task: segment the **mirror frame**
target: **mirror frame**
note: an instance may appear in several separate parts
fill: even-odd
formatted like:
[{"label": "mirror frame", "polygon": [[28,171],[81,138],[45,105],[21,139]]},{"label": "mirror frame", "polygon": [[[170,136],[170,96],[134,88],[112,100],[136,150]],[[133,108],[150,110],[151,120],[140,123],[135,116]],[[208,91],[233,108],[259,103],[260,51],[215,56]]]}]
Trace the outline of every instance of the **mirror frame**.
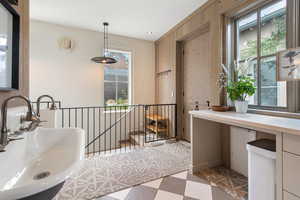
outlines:
[{"label": "mirror frame", "polygon": [[5,0],[1,0],[0,2],[3,7],[6,8],[13,17],[13,22],[12,45],[12,72],[11,83],[11,87],[7,88],[8,87],[1,87],[0,85],[0,91],[6,91],[15,90],[19,90],[19,78],[20,54],[20,16],[16,10]]}]

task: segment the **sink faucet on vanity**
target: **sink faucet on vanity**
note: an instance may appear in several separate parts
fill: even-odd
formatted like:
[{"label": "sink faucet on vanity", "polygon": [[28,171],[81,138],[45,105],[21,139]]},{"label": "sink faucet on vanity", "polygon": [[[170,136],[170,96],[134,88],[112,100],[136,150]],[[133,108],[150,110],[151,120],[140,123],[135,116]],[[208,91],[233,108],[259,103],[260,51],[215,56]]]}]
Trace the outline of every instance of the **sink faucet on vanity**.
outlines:
[{"label": "sink faucet on vanity", "polygon": [[13,96],[9,98],[6,99],[3,103],[1,107],[1,115],[2,121],[1,125],[2,125],[1,129],[0,138],[0,151],[4,151],[10,140],[9,135],[9,131],[7,128],[7,109],[8,103],[12,100],[19,99],[23,100],[26,103],[28,110],[26,115],[23,119],[22,117],[22,121],[31,121],[31,123],[27,129],[27,131],[31,131],[35,129],[37,126],[33,124],[38,123],[39,123],[39,119],[33,114],[31,102],[28,98],[18,95],[20,96]]},{"label": "sink faucet on vanity", "polygon": [[52,104],[50,108],[50,110],[55,110],[57,109],[55,103],[55,101],[53,97],[49,95],[40,95],[42,96],[38,97],[37,102],[37,109],[36,114],[39,118],[40,116],[40,108],[41,100],[44,98],[48,98],[50,99]]},{"label": "sink faucet on vanity", "polygon": [[2,121],[1,126],[2,124],[0,135],[0,152],[4,151],[9,142],[17,139],[10,138],[9,135],[9,130],[7,127],[7,111],[8,103],[16,99],[20,99],[24,101],[26,103],[28,111],[27,110],[26,116],[22,117],[21,118],[21,123],[26,122],[30,122],[29,126],[25,128],[21,128],[19,132],[29,131],[33,131],[39,126],[42,121],[40,119],[40,106],[42,98],[46,97],[50,99],[52,103],[50,110],[56,110],[54,98],[49,95],[43,95],[39,97],[38,96],[37,105],[37,111],[36,115],[33,111],[31,101],[26,97],[20,95],[16,96],[13,96],[6,99],[3,103],[1,107],[1,115]]},{"label": "sink faucet on vanity", "polygon": [[[76,128],[38,128],[41,122],[40,117],[40,108],[41,100],[47,97],[52,101],[51,110],[55,109],[54,99],[48,95],[43,95],[37,99],[37,113],[33,113],[33,107],[32,103],[27,97],[21,96],[14,96],[7,99],[3,102],[1,111],[2,117],[2,125],[0,135],[0,163],[6,163],[0,166],[0,200],[10,200],[14,199],[23,200],[31,200],[35,199],[52,200],[60,190],[64,184],[65,180],[69,178],[75,171],[79,170],[84,160],[85,146],[85,135],[84,130]],[[20,129],[14,132],[9,130],[8,115],[9,114],[8,105],[11,101],[19,99],[26,104],[28,110],[25,116],[21,117],[21,122],[27,122],[25,128],[22,124]],[[60,159],[60,164],[55,164],[58,158]]]}]

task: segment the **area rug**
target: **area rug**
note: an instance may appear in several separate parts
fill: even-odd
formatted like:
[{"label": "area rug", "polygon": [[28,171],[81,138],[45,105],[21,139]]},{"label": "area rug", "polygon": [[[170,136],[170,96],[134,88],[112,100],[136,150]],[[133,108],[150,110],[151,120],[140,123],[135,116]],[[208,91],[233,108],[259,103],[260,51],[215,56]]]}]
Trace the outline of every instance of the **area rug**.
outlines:
[{"label": "area rug", "polygon": [[155,147],[147,147],[133,151],[109,156],[96,156],[91,158],[87,158],[84,163],[82,168],[78,172],[68,179],[60,192],[53,200],[89,200],[136,185],[144,183],[162,177],[174,174],[188,169],[190,164],[190,146],[186,143],[178,142],[171,144],[166,144]]}]

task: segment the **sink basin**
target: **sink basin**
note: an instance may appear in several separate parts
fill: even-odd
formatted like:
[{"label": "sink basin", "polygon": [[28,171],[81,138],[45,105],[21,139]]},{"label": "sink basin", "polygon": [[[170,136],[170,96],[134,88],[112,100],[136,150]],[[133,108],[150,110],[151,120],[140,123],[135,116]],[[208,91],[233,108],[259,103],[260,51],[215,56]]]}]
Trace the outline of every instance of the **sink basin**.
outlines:
[{"label": "sink basin", "polygon": [[39,128],[32,132],[24,133],[23,137],[24,139],[11,142],[6,148],[5,152],[0,153],[0,200],[7,200],[20,199],[37,194],[47,190],[64,182],[74,172],[79,169],[84,157],[84,131],[80,129],[53,129]]}]

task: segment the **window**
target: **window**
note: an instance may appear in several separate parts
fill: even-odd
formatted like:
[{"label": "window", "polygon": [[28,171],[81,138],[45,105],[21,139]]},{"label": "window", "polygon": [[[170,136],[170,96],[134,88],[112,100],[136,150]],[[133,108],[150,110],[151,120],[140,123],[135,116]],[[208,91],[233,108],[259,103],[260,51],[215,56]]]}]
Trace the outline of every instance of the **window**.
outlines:
[{"label": "window", "polygon": [[130,103],[130,81],[131,59],[131,54],[132,53],[128,52],[113,50],[109,50],[109,56],[113,57],[114,58],[118,61],[116,64],[106,65],[104,67],[104,99],[105,105],[126,105]]},{"label": "window", "polygon": [[287,82],[278,82],[276,79],[276,52],[286,49],[287,37],[286,23],[287,11],[286,0],[281,0],[279,1],[274,1],[271,3],[255,9],[242,16],[240,16],[234,20],[235,34],[235,58],[239,63],[243,63],[247,59],[251,58],[251,63],[249,67],[246,71],[247,75],[251,76],[255,81],[257,89],[256,93],[253,97],[249,98],[249,103],[254,106],[259,107],[280,107],[287,108]]}]

